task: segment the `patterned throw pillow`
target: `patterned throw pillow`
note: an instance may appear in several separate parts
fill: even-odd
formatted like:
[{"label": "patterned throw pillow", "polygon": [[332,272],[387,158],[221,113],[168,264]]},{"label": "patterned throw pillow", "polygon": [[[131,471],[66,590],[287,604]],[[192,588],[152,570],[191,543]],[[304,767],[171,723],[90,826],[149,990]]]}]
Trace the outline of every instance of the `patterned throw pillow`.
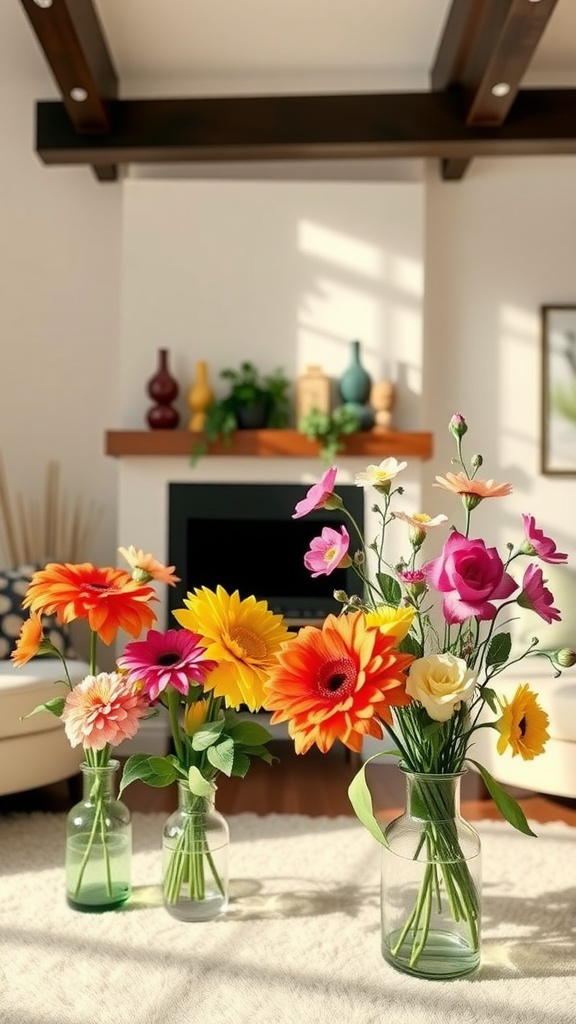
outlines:
[{"label": "patterned throw pillow", "polygon": [[[16,644],[24,620],[28,618],[29,612],[22,609],[22,601],[34,572],[42,566],[27,564],[12,569],[0,571],[0,660],[8,659]],[[75,658],[76,654],[71,643],[69,628],[57,623],[55,616],[43,616],[43,629],[45,635],[66,658]]]}]

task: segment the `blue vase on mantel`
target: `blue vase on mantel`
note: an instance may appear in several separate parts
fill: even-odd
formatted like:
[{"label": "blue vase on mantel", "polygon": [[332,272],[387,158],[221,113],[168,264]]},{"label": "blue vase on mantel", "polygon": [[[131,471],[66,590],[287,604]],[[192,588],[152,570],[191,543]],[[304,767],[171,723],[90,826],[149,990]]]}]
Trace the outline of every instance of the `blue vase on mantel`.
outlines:
[{"label": "blue vase on mantel", "polygon": [[369,397],[371,392],[372,380],[370,375],[361,363],[360,340],[351,340],[350,345],[350,362],[339,379],[339,390],[343,403],[353,408],[359,417],[361,430],[369,430],[374,424],[374,411],[369,403]]},{"label": "blue vase on mantel", "polygon": [[339,383],[340,394],[343,402],[364,405],[368,402],[372,383],[371,377],[362,364],[361,359],[359,340],[351,340],[350,345],[350,361],[340,378]]}]

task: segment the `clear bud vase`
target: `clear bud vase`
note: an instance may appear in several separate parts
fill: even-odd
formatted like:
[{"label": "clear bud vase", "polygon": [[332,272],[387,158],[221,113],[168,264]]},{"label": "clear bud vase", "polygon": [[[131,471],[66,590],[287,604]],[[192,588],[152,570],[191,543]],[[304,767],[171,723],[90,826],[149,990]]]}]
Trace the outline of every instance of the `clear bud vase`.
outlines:
[{"label": "clear bud vase", "polygon": [[68,812],[66,834],[66,895],[68,904],[75,909],[90,912],[98,912],[116,908],[124,904],[131,894],[131,860],[132,850],[131,817],[129,809],[115,797],[119,761],[111,760],[105,767],[93,767],[85,763],[81,765],[83,784],[83,799]]},{"label": "clear bud vase", "polygon": [[468,975],[480,964],[481,848],[478,832],[460,816],[460,782],[462,773],[441,775],[415,774],[405,771],[407,787],[406,812],[386,827],[384,835],[387,843],[382,852],[381,906],[382,920],[382,951],[385,960],[398,970],[421,978],[448,979]]},{"label": "clear bud vase", "polygon": [[224,912],[228,904],[228,872],[229,830],[225,818],[214,808],[214,797],[205,798],[194,795],[186,782],[178,782],[178,808],[166,821],[163,832],[162,883],[164,906],[171,915],[183,921],[206,921]]}]

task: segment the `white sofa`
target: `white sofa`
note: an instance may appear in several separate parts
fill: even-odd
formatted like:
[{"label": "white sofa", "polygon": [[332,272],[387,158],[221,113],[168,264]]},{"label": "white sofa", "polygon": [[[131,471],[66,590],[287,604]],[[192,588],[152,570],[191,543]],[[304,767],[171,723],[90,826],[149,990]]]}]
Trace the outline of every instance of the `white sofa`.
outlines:
[{"label": "white sofa", "polygon": [[[37,657],[18,669],[11,661],[0,661],[0,795],[21,792],[70,778],[78,773],[83,754],[82,746],[72,748],[65,734],[62,720],[43,710],[22,722],[22,717],[47,700],[68,692],[64,684],[55,684],[53,680],[61,678],[61,665],[58,659]],[[88,663],[78,660],[68,660],[67,664],[73,684],[80,682],[89,672]]]},{"label": "white sofa", "polygon": [[[576,799],[576,667],[566,670],[556,679],[549,661],[542,657],[530,657],[506,670],[494,679],[491,685],[499,696],[505,696],[510,702],[519,684],[527,683],[537,695],[539,703],[549,716],[549,739],[542,754],[529,761],[524,761],[519,754],[513,758],[509,749],[502,755],[498,754],[496,747],[499,734],[495,729],[481,729],[476,732],[469,752],[471,757],[483,764],[498,781],[508,785],[555,796]],[[494,716],[490,713],[487,720],[493,720]]]}]

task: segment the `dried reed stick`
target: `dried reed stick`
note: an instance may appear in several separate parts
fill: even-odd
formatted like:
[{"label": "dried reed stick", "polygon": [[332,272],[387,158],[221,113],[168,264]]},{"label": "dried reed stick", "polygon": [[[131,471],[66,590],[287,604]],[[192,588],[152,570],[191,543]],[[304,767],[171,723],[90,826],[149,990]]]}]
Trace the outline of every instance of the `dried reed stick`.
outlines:
[{"label": "dried reed stick", "polygon": [[103,508],[92,503],[86,508],[81,499],[77,499],[72,510],[69,501],[60,488],[60,465],[53,461],[48,464],[41,508],[35,498],[25,500],[18,492],[13,503],[10,498],[9,489],[2,459],[0,454],[0,535],[8,565],[16,566],[24,562],[43,563],[48,559],[56,561],[76,562],[80,559],[86,559],[86,548],[98,528]]}]

